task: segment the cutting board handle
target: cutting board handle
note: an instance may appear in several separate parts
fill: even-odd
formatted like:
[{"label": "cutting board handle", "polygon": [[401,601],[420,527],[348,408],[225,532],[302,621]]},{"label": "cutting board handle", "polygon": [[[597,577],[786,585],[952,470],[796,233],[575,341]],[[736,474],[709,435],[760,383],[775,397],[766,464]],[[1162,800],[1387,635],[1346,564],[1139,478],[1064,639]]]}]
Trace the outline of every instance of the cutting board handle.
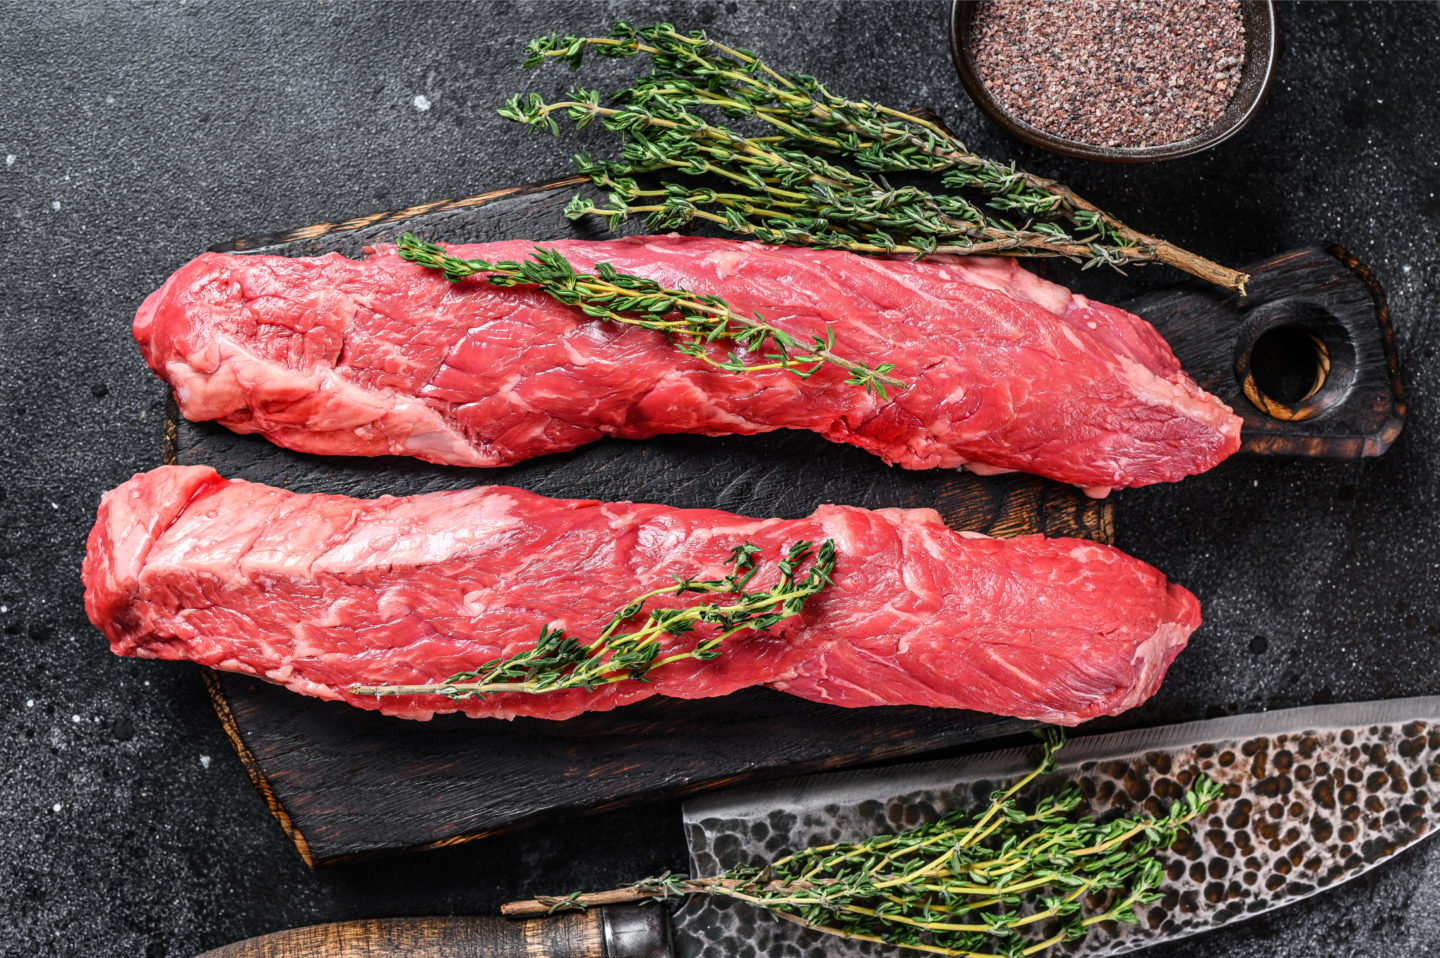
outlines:
[{"label": "cutting board handle", "polygon": [[1187,372],[1206,390],[1218,396],[1242,417],[1242,451],[1252,454],[1348,459],[1380,455],[1402,431],[1405,401],[1385,294],[1367,267],[1342,248],[1330,245],[1284,253],[1248,267],[1251,277],[1246,297],[1193,282],[1142,295],[1122,305],[1150,321],[1169,343]]},{"label": "cutting board handle", "polygon": [[521,922],[497,917],[443,917],[355,920],[292,929],[249,939],[209,951],[197,958],[670,958],[672,951],[668,914],[664,908],[627,906],[566,913]]}]

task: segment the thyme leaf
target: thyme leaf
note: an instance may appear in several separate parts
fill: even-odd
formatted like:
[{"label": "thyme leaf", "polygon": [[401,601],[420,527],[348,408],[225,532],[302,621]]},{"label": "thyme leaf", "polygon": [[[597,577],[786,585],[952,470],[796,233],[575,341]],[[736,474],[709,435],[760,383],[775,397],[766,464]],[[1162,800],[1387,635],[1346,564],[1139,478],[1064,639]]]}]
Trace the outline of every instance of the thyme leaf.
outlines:
[{"label": "thyme leaf", "polygon": [[[883,401],[888,399],[887,388],[903,388],[906,383],[888,374],[895,368],[893,363],[868,364],[846,359],[834,353],[835,335],[827,326],[825,337],[815,336],[808,343],[766,322],[758,313],[748,317],[736,311],[722,298],[664,286],[652,280],[620,272],[609,263],[598,263],[593,274],[579,272],[558,250],[536,247],[528,260],[520,262],[457,258],[438,245],[423,242],[407,231],[396,243],[401,258],[440,271],[452,282],[476,275],[495,287],[532,286],[560,302],[572,306],[597,319],[662,332],[683,353],[727,372],[742,373],[779,369],[806,379],[827,363],[848,372],[845,384],[860,386]],[[710,347],[723,340],[740,348],[718,358]]]},{"label": "thyme leaf", "polygon": [[[836,556],[833,540],[816,545],[806,540],[793,543],[778,563],[779,579],[770,589],[746,591],[759,571],[760,548],[746,541],[730,553],[731,573],[712,580],[676,575],[673,583],[634,598],[616,611],[598,637],[587,643],[567,634],[565,629],[544,625],[534,646],[504,659],[494,659],[471,671],[459,672],[436,684],[351,686],[352,694],[383,696],[433,694],[459,701],[505,692],[536,694],[575,689],[590,691],[624,680],[645,681],[652,670],[683,661],[710,661],[721,656],[726,640],[743,631],[763,631],[801,612],[808,600],[830,584]],[[723,598],[680,607],[644,608],[656,596],[682,596],[688,593]],[[690,647],[664,652],[663,639],[682,636],[706,626],[711,632]]]},{"label": "thyme leaf", "polygon": [[895,945],[931,954],[972,958],[1008,958],[1031,955],[1085,936],[1096,924],[1137,922],[1136,906],[1158,900],[1165,873],[1156,853],[1175,844],[1195,818],[1222,796],[1218,783],[1197,775],[1185,793],[1163,814],[1101,821],[1076,814],[1083,800],[1072,784],[1023,805],[1018,793],[1052,768],[1064,734],[1046,728],[1039,762],[1031,773],[992,794],[988,806],[976,813],[957,811],[900,833],[875,835],[860,841],[813,846],[774,860],[763,867],[738,866],[712,877],[695,878],[665,874],[607,892],[538,898],[504,905],[502,913],[516,918],[610,904],[704,894],[744,901],[811,929],[845,938]]},{"label": "thyme leaf", "polygon": [[[609,196],[599,205],[580,197],[566,210],[571,218],[597,214],[613,228],[632,215],[642,215],[652,229],[669,229],[699,220],[770,243],[922,256],[933,252],[1065,257],[1089,267],[1161,261],[1242,294],[1247,276],[1129,227],[1059,183],[977,155],[941,125],[911,113],[834,94],[811,75],[778,73],[751,51],[730,47],[699,31],[681,32],[665,23],[642,29],[620,21],[607,37],[548,36],[529,43],[524,64],[531,68],[553,59],[579,70],[587,53],[609,58],[648,57],[653,72],[610,94],[578,86],[556,103],[537,94],[515,95],[499,110],[500,116],[552,135],[560,133],[559,116],[582,128],[596,123],[621,137],[618,158],[600,161],[584,153],[575,158],[576,169]],[[933,186],[891,185],[886,175],[928,176]],[[686,182],[691,176],[724,185],[719,189]],[[656,189],[641,185],[646,174],[660,179]],[[728,124],[730,120],[748,123],[748,133]]]}]

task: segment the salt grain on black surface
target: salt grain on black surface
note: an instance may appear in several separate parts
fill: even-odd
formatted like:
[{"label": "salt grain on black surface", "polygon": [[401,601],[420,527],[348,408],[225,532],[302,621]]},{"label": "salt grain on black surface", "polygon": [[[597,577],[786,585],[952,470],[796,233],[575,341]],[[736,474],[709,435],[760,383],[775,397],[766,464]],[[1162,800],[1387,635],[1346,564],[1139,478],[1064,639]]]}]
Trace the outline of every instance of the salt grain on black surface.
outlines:
[{"label": "salt grain on black surface", "polygon": [[1155,146],[1179,142],[1208,130],[1223,114],[1238,86],[1244,59],[1244,28],[1238,0],[1069,0],[1058,4],[1041,0],[984,0],[974,16],[971,49],[976,73],[1003,110],[1046,133],[1090,144],[1111,147]]}]

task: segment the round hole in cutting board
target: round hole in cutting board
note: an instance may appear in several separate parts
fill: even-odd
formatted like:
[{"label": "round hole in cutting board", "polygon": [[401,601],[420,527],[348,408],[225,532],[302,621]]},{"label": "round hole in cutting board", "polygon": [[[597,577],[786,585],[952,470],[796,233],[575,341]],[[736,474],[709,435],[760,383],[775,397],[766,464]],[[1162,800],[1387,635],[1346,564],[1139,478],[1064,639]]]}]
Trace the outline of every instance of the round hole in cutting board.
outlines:
[{"label": "round hole in cutting board", "polygon": [[1292,406],[1314,396],[1324,385],[1330,370],[1331,359],[1328,347],[1322,338],[1313,331],[1296,324],[1286,324],[1267,330],[1255,342],[1250,355],[1250,369],[1259,392],[1272,402]]},{"label": "round hole in cutting board", "polygon": [[1237,344],[1235,371],[1244,396],[1258,411],[1274,419],[1291,422],[1320,418],[1344,402],[1354,385],[1358,367],[1358,355],[1352,334],[1322,303],[1282,301],[1262,305],[1253,312]]}]

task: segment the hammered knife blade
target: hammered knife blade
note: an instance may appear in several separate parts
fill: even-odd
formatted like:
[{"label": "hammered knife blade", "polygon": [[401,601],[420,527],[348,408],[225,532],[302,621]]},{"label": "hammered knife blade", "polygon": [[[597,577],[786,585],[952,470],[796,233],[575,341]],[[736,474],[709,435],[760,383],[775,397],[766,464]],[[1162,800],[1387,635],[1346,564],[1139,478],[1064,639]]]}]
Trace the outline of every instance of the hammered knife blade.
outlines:
[{"label": "hammered knife blade", "polygon": [[[1225,794],[1163,858],[1167,874],[1163,899],[1142,909],[1138,926],[1097,926],[1084,940],[1046,954],[1116,956],[1225,925],[1304,898],[1363,873],[1428,834],[1440,805],[1440,700],[1439,696],[1283,710],[1074,739],[1059,753],[1057,770],[1036,783],[1037,790],[1075,780],[1093,813],[1142,809],[1157,815],[1181,794],[1196,769],[1219,781]],[[697,798],[683,808],[693,875],[710,875],[740,863],[760,864],[793,849],[904,829],[953,809],[983,805],[990,791],[1033,768],[1034,748],[1019,748],[970,757],[863,771],[826,774]],[[742,903],[696,898],[676,914],[677,952],[682,958],[835,958],[905,954],[897,948],[837,940],[778,920]]]}]

